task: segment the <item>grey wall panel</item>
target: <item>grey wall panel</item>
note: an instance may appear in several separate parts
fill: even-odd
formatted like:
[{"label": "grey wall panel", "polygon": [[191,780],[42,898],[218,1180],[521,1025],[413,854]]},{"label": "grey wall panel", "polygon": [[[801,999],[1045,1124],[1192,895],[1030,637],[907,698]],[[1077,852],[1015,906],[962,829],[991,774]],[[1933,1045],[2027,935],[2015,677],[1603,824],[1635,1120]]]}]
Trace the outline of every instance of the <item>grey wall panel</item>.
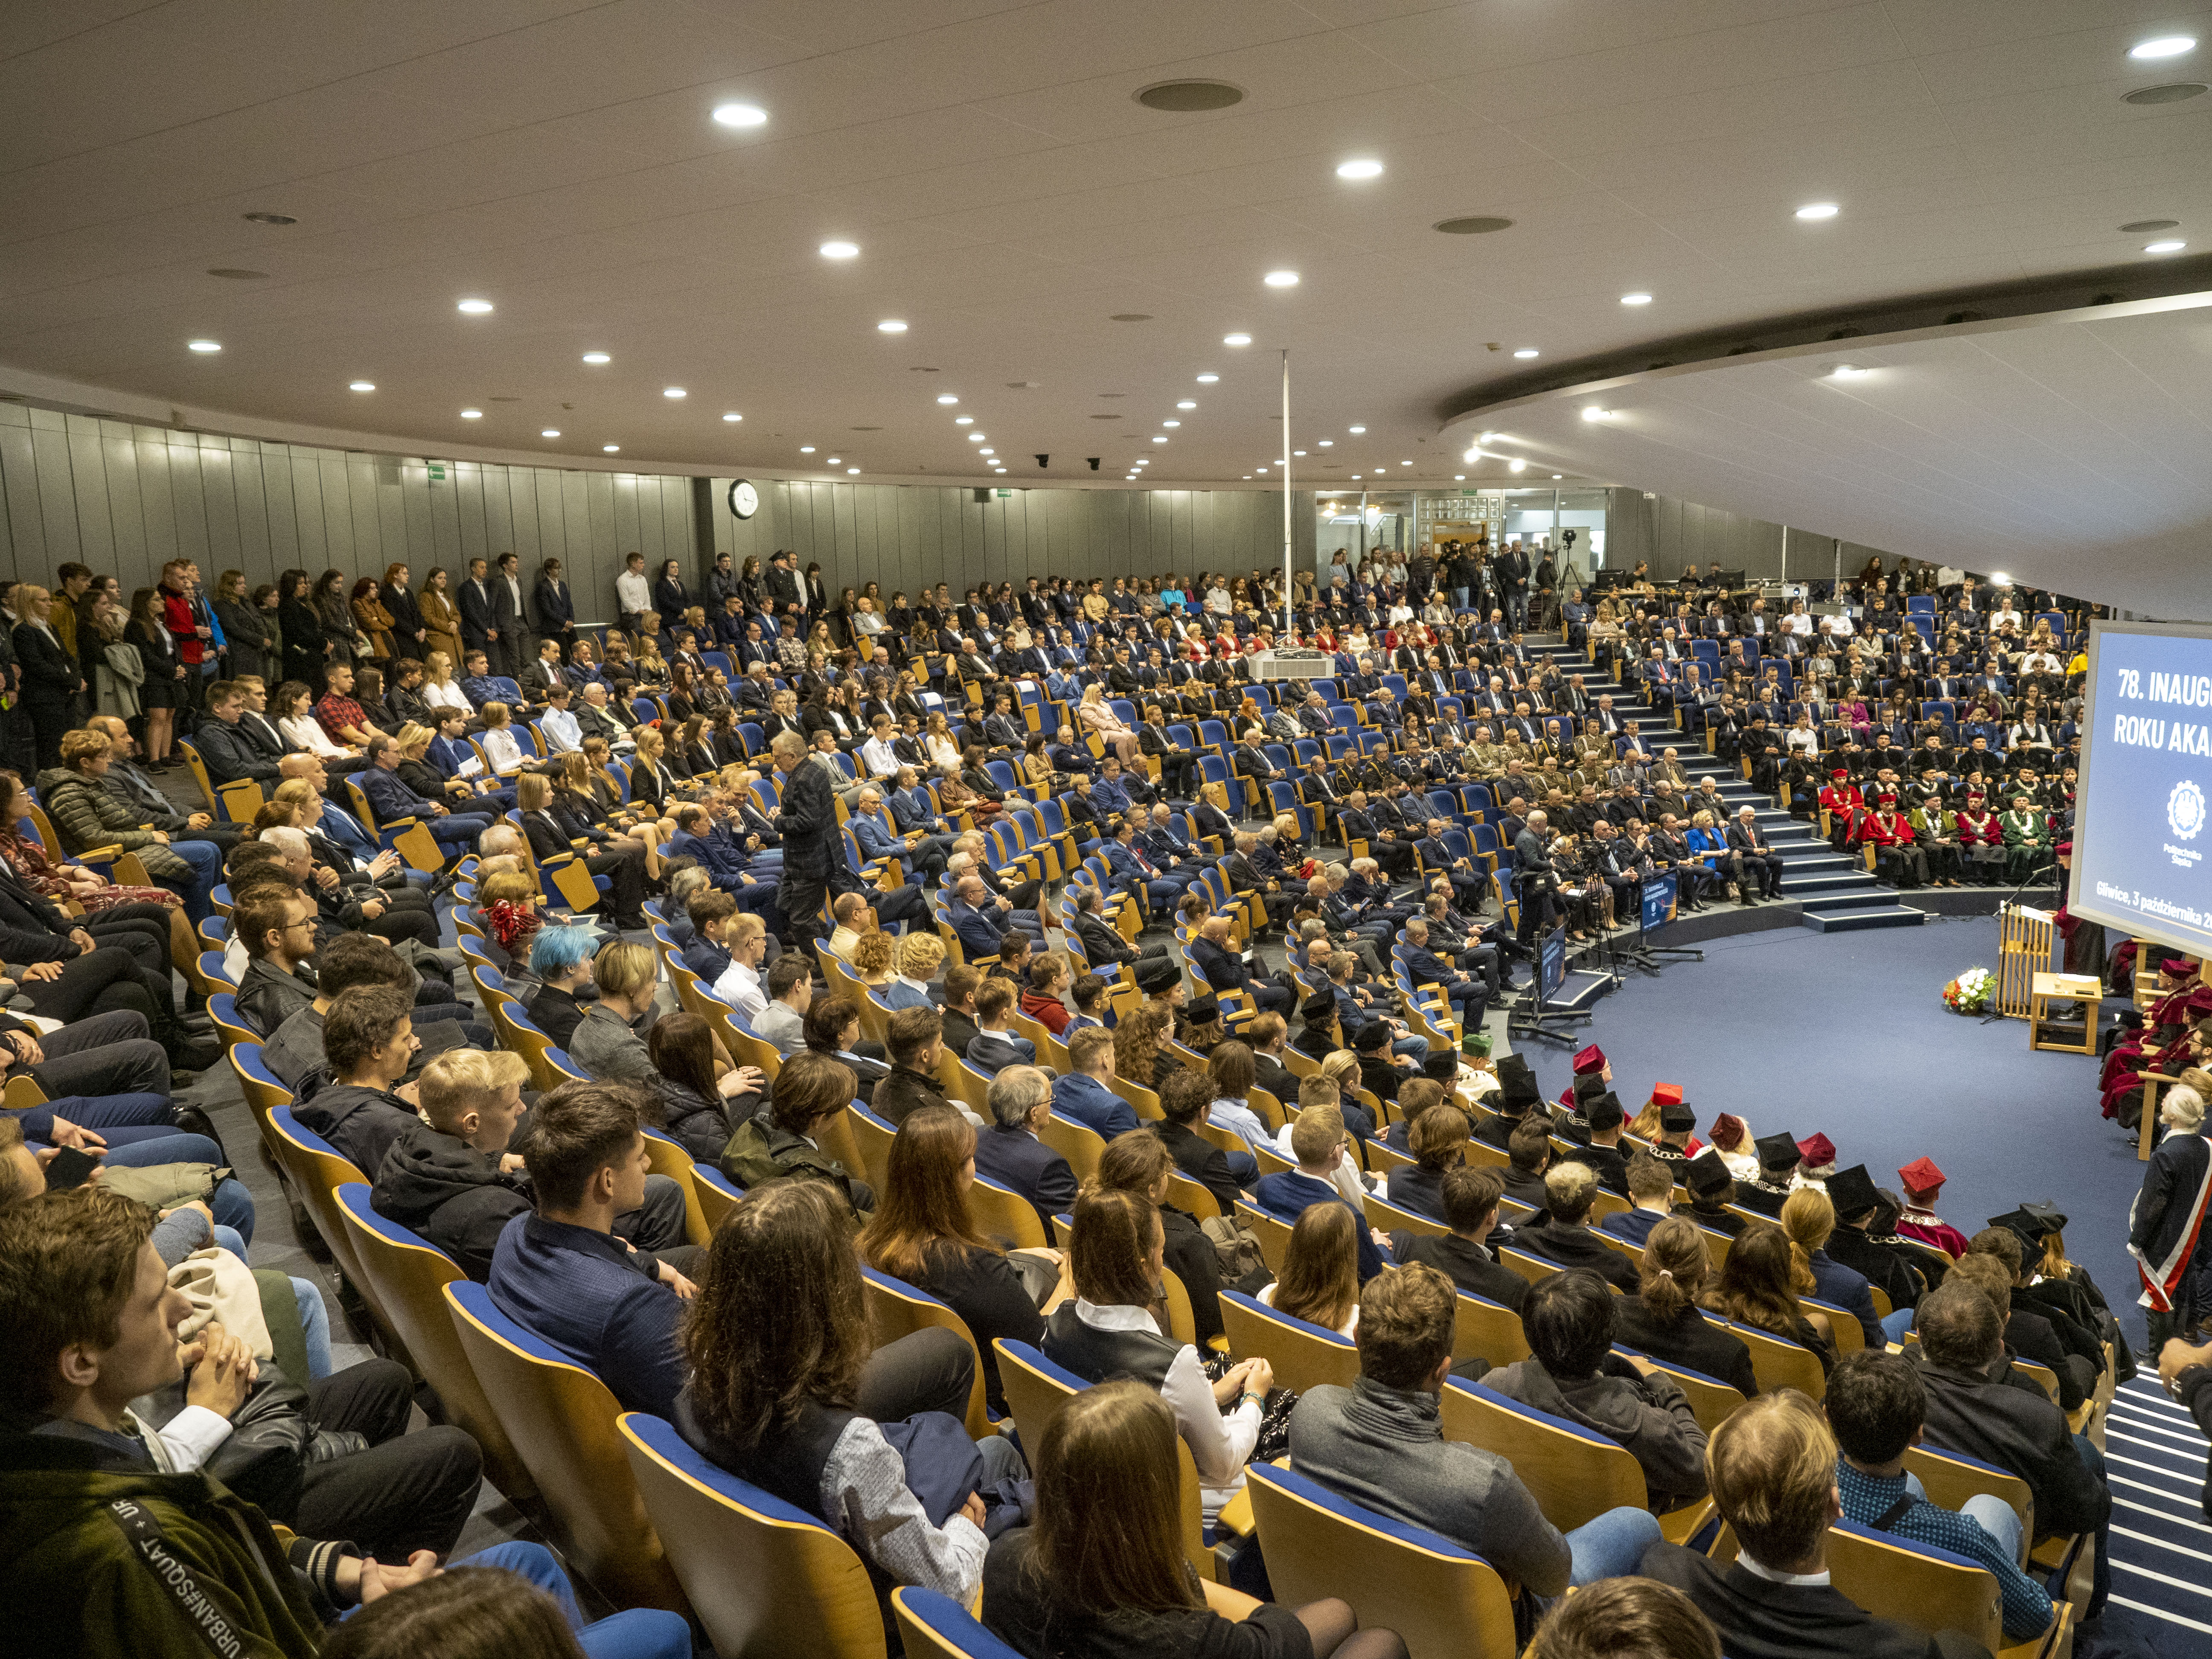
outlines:
[{"label": "grey wall panel", "polygon": [[285,568],[305,568],[299,530],[297,493],[294,484],[293,466],[289,456],[275,447],[264,446],[260,458],[266,529],[269,538],[272,581]]},{"label": "grey wall panel", "polygon": [[166,447],[167,471],[170,498],[170,518],[174,535],[174,557],[189,560],[201,567],[204,580],[208,556],[207,518],[204,497],[204,487],[198,446],[173,443]]},{"label": "grey wall panel", "polygon": [[142,526],[145,580],[149,586],[158,581],[161,567],[178,556],[179,550],[172,476],[172,457],[166,433],[158,428],[139,427],[132,447],[136,459],[139,490],[139,514]]},{"label": "grey wall panel", "polygon": [[222,569],[229,568],[246,568],[240,562],[241,545],[240,532],[233,457],[228,447],[203,447],[198,453],[199,499],[204,545],[199,555],[204,580],[210,589]]},{"label": "grey wall panel", "polygon": [[66,555],[50,552],[40,501],[40,475],[35,459],[29,411],[14,405],[0,405],[0,494],[4,494],[7,508],[7,531],[11,559],[9,575],[27,580],[65,561]]},{"label": "grey wall panel", "polygon": [[289,488],[295,565],[318,578],[326,567],[327,536],[324,525],[320,470],[311,461],[289,454],[280,465]]}]

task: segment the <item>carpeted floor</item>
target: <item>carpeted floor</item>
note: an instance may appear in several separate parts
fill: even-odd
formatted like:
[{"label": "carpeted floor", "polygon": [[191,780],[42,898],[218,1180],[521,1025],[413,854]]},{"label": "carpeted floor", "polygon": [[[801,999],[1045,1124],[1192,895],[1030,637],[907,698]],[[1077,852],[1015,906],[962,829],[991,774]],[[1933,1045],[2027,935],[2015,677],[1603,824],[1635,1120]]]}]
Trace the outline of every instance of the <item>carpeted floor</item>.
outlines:
[{"label": "carpeted floor", "polygon": [[[1897,1188],[1896,1170],[1926,1154],[1950,1176],[1938,1212],[1969,1235],[2023,1200],[2056,1200],[2069,1216],[2069,1255],[2087,1267],[2138,1346],[2144,1334],[2125,1238],[2128,1209],[2142,1180],[2131,1137],[2098,1116],[2094,1058],[2028,1050],[2026,1021],[1961,1018],[1942,1005],[1942,986],[1970,966],[1996,967],[1998,928],[1994,918],[1955,918],[1911,929],[1828,934],[1785,928],[1709,943],[1704,962],[1668,964],[1657,980],[1636,975],[1597,1005],[1590,1035],[1613,1062],[1618,1093],[1632,1114],[1656,1079],[1680,1083],[1698,1110],[1700,1131],[1723,1111],[1743,1116],[1755,1136],[1788,1130],[1800,1140],[1820,1131],[1836,1145],[1841,1167],[1864,1161],[1879,1185]],[[1522,1042],[1547,1098],[1556,1098],[1571,1080],[1571,1048]]]}]

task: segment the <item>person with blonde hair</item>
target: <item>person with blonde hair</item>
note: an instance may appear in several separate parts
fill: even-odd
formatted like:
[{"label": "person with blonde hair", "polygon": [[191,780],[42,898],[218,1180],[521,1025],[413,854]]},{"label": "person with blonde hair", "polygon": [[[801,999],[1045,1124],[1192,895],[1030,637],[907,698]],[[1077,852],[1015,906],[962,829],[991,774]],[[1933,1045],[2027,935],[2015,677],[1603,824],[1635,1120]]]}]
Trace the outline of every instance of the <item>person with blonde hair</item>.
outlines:
[{"label": "person with blonde hair", "polygon": [[1889,1340],[1879,1319],[1867,1278],[1829,1257],[1824,1249],[1837,1227],[1833,1204],[1826,1191],[1808,1186],[1794,1190],[1782,1206],[1780,1224],[1791,1241],[1793,1265],[1800,1279],[1809,1273],[1816,1298],[1844,1309],[1859,1321],[1866,1347],[1880,1349]]},{"label": "person with blonde hair", "polygon": [[944,964],[946,954],[944,943],[935,933],[914,930],[898,939],[896,955],[896,975],[884,987],[881,999],[893,1012],[902,1008],[930,1006],[928,987]]},{"label": "person with blonde hair", "polygon": [[863,986],[876,989],[886,988],[891,981],[896,941],[889,934],[878,928],[860,934],[854,943],[849,960],[855,976]]},{"label": "person with blonde hair", "polygon": [[417,1085],[418,1121],[405,1128],[392,1145],[374,1177],[370,1202],[379,1214],[419,1234],[453,1259],[471,1281],[485,1282],[500,1235],[510,1219],[532,1208],[520,1157],[506,1150],[524,1109],[520,1094],[530,1071],[521,1056],[508,1051],[458,1048],[436,1055],[424,1067]]},{"label": "person with blonde hair", "polygon": [[1304,1107],[1291,1129],[1291,1149],[1297,1163],[1295,1170],[1265,1174],[1253,1187],[1254,1202],[1277,1218],[1292,1224],[1312,1205],[1327,1202],[1342,1205],[1358,1217],[1358,1273],[1363,1285],[1382,1270],[1389,1261],[1382,1236],[1366,1225],[1364,1215],[1336,1184],[1336,1174],[1350,1160],[1349,1139],[1341,1113],[1334,1104]]},{"label": "person with blonde hair", "polygon": [[1646,1239],[1638,1267],[1638,1290],[1618,1299],[1614,1339],[1620,1346],[1668,1364],[1686,1368],[1730,1384],[1747,1399],[1759,1393],[1748,1349],[1741,1338],[1699,1312],[1699,1301],[1711,1277],[1710,1247],[1706,1235],[1686,1217],[1669,1215],[1660,1219]]},{"label": "person with blonde hair", "polygon": [[587,1077],[604,1081],[633,1083],[652,1087],[657,1076],[643,1034],[652,1022],[658,988],[658,965],[653,952],[645,945],[617,940],[602,946],[593,962],[592,981],[600,994],[598,1000],[587,1006],[569,1044],[569,1057]]}]

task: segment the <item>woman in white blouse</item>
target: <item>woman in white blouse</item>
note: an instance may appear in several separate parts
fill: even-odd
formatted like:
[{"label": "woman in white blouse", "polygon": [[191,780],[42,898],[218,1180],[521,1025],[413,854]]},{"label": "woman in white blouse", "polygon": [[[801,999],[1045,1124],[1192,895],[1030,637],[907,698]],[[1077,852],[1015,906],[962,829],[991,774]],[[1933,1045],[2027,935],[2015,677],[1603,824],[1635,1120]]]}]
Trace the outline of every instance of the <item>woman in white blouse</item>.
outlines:
[{"label": "woman in white blouse", "polygon": [[450,708],[465,714],[473,714],[474,708],[453,678],[451,660],[443,651],[433,651],[427,659],[425,678],[419,693],[433,708]]},{"label": "woman in white blouse", "polygon": [[512,717],[507,704],[494,701],[484,705],[481,712],[484,727],[477,738],[495,773],[502,777],[513,778],[522,771],[528,763],[512,732]]},{"label": "woman in white blouse", "polygon": [[1194,1346],[1163,1334],[1150,1309],[1164,1270],[1164,1232],[1154,1205],[1132,1192],[1091,1189],[1077,1200],[1066,1263],[1076,1296],[1050,1314],[1041,1347],[1048,1359],[1093,1383],[1127,1375],[1156,1388],[1175,1416],[1178,1435],[1189,1448],[1200,1480],[1203,1513],[1211,1521],[1245,1484],[1245,1464],[1257,1443],[1273,1374],[1265,1358],[1247,1359],[1232,1367],[1218,1382],[1209,1382]]},{"label": "woman in white blouse", "polygon": [[923,739],[924,747],[933,768],[940,769],[949,767],[957,774],[961,763],[961,753],[959,744],[949,730],[945,715],[940,710],[930,713]]},{"label": "woman in white blouse", "polygon": [[356,759],[362,751],[336,743],[329,737],[312,711],[310,689],[295,681],[279,688],[274,701],[278,732],[287,741],[301,750],[325,759]]}]

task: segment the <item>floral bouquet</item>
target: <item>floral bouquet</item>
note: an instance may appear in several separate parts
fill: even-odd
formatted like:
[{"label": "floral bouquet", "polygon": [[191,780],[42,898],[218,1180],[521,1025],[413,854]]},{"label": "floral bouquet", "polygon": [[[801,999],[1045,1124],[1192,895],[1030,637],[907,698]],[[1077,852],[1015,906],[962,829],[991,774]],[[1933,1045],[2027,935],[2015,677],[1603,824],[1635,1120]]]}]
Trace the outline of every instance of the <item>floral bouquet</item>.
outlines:
[{"label": "floral bouquet", "polygon": [[1942,994],[1946,1006],[1954,1012],[1965,1015],[1986,1012],[1992,1004],[1996,991],[1995,975],[1984,968],[1974,967],[1948,982]]}]

